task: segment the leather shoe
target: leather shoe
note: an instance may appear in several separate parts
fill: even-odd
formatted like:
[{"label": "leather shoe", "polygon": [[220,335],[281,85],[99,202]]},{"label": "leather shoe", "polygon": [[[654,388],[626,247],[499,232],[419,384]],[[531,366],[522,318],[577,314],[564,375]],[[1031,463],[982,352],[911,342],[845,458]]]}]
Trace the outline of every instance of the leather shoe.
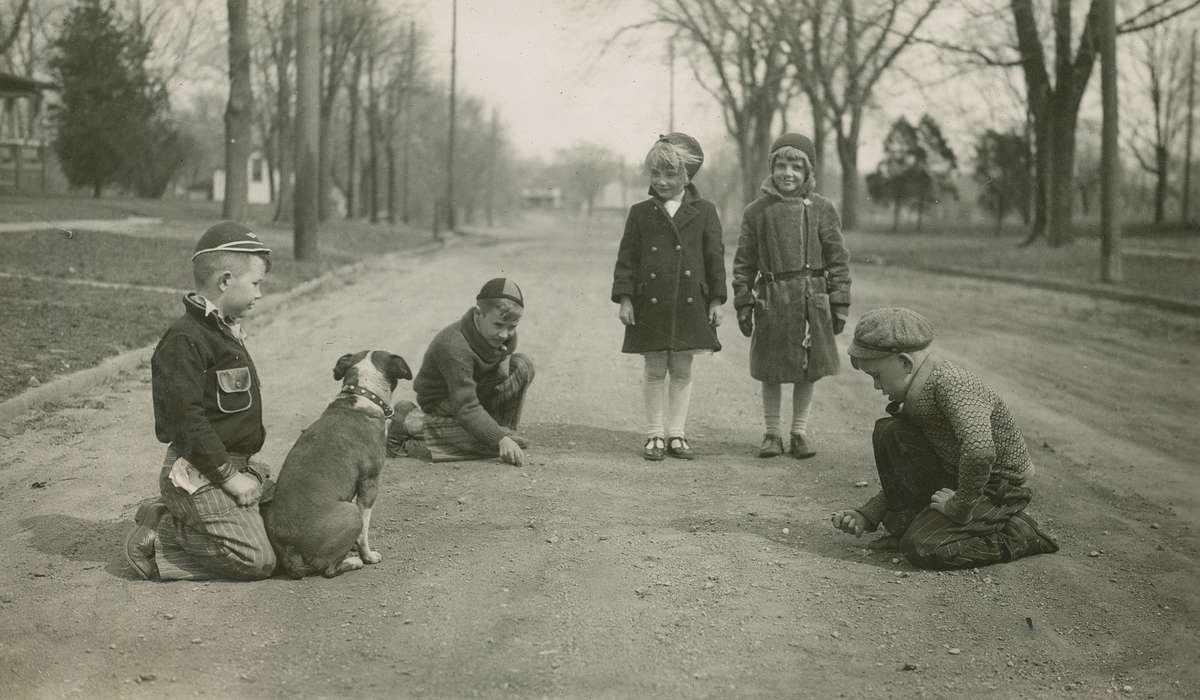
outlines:
[{"label": "leather shoe", "polygon": [[167,511],[165,504],[158,500],[141,503],[135,515],[135,526],[126,538],[125,547],[126,560],[142,580],[154,580],[158,578],[158,571],[155,559],[155,544],[156,536],[155,529],[160,519]]},{"label": "leather shoe", "polygon": [[784,451],[782,440],[780,436],[768,433],[764,434],[758,455],[761,458],[770,458],[782,455]]},{"label": "leather shoe", "polygon": [[685,439],[681,437],[673,437],[668,440],[667,447],[667,454],[672,457],[685,460],[690,460],[694,459],[694,455]]},{"label": "leather shoe", "polygon": [[806,459],[814,456],[816,453],[807,442],[803,434],[794,433],[790,437],[789,454],[796,459]]},{"label": "leather shoe", "polygon": [[650,437],[645,443],[642,454],[643,458],[649,461],[662,461],[665,457],[665,443],[662,437]]}]

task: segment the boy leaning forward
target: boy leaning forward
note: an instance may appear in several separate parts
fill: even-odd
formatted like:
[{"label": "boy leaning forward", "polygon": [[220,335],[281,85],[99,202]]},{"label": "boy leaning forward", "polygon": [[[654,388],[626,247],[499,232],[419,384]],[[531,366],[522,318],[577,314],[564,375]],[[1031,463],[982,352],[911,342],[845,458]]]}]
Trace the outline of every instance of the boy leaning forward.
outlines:
[{"label": "boy leaning forward", "polygon": [[413,385],[418,405],[405,401],[397,402],[388,435],[388,456],[406,455],[430,461],[441,462],[496,457],[509,464],[522,466],[527,441],[517,434],[526,392],[534,377],[534,367],[528,355],[517,353],[517,329],[526,305],[520,286],[508,278],[495,278],[485,283],[476,296],[476,303],[459,319],[438,333],[427,349]]},{"label": "boy leaning forward", "polygon": [[852,365],[872,377],[876,389],[887,395],[889,416],[876,422],[872,440],[881,490],[860,508],[833,513],[833,527],[857,536],[883,525],[889,534],[868,545],[877,550],[898,549],[916,567],[942,569],[980,566],[1058,550],[1058,546],[1025,511],[1033,495],[1026,482],[1035,472],[1021,433],[1003,401],[974,374],[939,356],[930,347],[934,337],[932,325],[921,315],[905,308],[882,308],[865,313],[856,326],[849,352]]}]

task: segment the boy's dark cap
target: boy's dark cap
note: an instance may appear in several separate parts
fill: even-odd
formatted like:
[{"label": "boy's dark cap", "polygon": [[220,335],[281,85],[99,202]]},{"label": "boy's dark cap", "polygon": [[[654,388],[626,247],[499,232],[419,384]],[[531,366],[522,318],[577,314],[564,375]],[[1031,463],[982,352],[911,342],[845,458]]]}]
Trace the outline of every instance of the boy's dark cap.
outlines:
[{"label": "boy's dark cap", "polygon": [[191,258],[192,262],[203,253],[218,252],[231,252],[255,254],[268,254],[272,251],[265,246],[251,229],[242,224],[232,221],[224,221],[209,228],[201,237]]},{"label": "boy's dark cap", "polygon": [[808,157],[810,165],[816,165],[816,154],[815,147],[812,140],[807,136],[794,132],[787,132],[775,139],[770,148],[770,154],[774,154],[778,149],[789,146],[796,148],[803,152]]},{"label": "boy's dark cap", "polygon": [[685,165],[690,180],[694,177],[700,168],[704,160],[704,154],[699,142],[694,137],[682,132],[672,132],[665,135],[661,135],[659,140],[667,142],[684,149],[697,158],[697,162]]},{"label": "boy's dark cap", "polygon": [[522,291],[516,283],[506,278],[494,278],[485,283],[477,295],[476,300],[493,299],[508,299],[524,308],[524,300]]},{"label": "boy's dark cap", "polygon": [[934,339],[934,330],[930,321],[917,312],[902,307],[889,307],[870,310],[861,317],[854,329],[853,340],[848,351],[851,358],[862,360],[878,359],[896,354],[921,350],[929,346]]}]

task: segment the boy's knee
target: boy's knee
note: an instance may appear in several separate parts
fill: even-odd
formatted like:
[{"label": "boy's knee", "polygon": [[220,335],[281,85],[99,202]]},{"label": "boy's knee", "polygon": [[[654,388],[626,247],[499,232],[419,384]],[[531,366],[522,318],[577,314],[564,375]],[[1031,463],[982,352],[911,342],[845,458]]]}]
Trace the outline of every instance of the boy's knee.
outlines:
[{"label": "boy's knee", "polygon": [[952,561],[952,554],[951,547],[947,545],[933,545],[929,543],[929,538],[913,536],[918,528],[910,528],[900,540],[899,546],[900,550],[909,563],[916,568],[936,570],[942,570],[956,568]]},{"label": "boy's knee", "polygon": [[522,353],[514,353],[510,358],[510,373],[515,373],[522,377],[526,383],[531,382],[535,375],[535,371],[533,363],[530,357]]},{"label": "boy's knee", "polygon": [[268,550],[255,552],[253,557],[245,563],[244,570],[245,580],[260,580],[270,578],[273,574],[276,568],[277,563],[275,554],[273,549],[266,549]]}]

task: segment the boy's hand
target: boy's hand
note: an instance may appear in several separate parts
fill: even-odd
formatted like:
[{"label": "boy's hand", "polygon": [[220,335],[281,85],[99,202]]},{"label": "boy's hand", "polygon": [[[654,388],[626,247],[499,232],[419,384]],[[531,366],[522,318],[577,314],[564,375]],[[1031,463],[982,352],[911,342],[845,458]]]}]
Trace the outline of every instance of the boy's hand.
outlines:
[{"label": "boy's hand", "polygon": [[859,512],[855,510],[844,510],[833,513],[831,519],[833,526],[837,529],[856,536],[861,536],[866,530],[868,524],[865,517]]},{"label": "boy's hand", "polygon": [[840,305],[832,305],[832,329],[835,335],[841,334],[844,330],[846,323],[847,312],[846,311],[847,306]]},{"label": "boy's hand", "polygon": [[947,501],[954,497],[955,491],[948,488],[942,488],[933,494],[931,498],[930,508],[945,515],[945,506]]},{"label": "boy's hand", "polygon": [[741,332],[747,338],[751,337],[753,333],[753,306],[745,306],[737,311],[738,326]]},{"label": "boy's hand", "polygon": [[722,321],[720,311],[720,302],[710,302],[708,312],[708,317],[710,325],[714,327],[714,328],[720,326]]},{"label": "boy's hand", "polygon": [[254,478],[244,473],[239,472],[229,479],[221,483],[220,487],[233,498],[238,505],[244,507],[252,506],[259,501],[259,482]]},{"label": "boy's hand", "polygon": [[619,318],[625,326],[631,326],[635,325],[635,320],[633,304],[630,298],[626,296],[621,298],[619,313]]},{"label": "boy's hand", "polygon": [[523,450],[513,438],[509,436],[505,436],[499,442],[498,446],[500,459],[506,463],[518,467],[523,466],[524,457]]}]

